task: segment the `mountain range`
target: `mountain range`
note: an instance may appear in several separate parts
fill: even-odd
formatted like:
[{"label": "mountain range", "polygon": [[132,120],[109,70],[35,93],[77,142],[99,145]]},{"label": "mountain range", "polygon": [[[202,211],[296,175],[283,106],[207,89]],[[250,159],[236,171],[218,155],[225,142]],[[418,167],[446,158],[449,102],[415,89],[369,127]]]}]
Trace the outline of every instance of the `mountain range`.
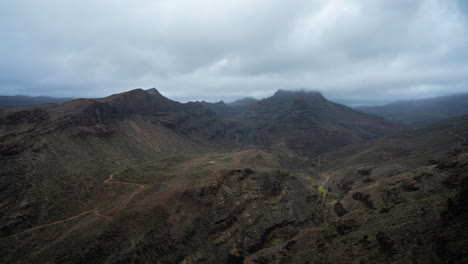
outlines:
[{"label": "mountain range", "polygon": [[5,108],[5,106],[10,106],[29,105],[44,104],[57,103],[61,103],[72,100],[74,98],[58,98],[54,97],[40,96],[36,97],[32,96],[17,95],[15,96],[0,96],[0,108]]},{"label": "mountain range", "polygon": [[357,110],[383,117],[385,119],[400,123],[411,128],[419,128],[427,126],[441,120],[466,114],[468,114],[468,94],[456,94],[458,95],[445,96],[418,100],[398,101],[382,106],[366,106],[356,107]]},{"label": "mountain range", "polygon": [[155,89],[138,89],[102,98],[73,100],[58,104],[48,104],[31,107],[10,107],[0,111],[0,262],[6,263],[463,263],[467,258],[468,228],[466,224],[468,191],[468,115],[452,118],[422,129],[408,129],[394,122],[331,102],[318,92],[280,90],[270,97],[260,100],[249,98],[228,104],[200,102],[179,103],[163,96]]}]

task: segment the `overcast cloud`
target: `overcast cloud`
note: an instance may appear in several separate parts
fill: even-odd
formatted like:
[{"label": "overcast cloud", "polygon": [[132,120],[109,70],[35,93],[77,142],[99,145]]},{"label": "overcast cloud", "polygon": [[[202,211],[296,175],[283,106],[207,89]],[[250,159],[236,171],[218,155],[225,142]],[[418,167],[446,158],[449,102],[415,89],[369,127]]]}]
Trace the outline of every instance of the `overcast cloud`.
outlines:
[{"label": "overcast cloud", "polygon": [[0,8],[0,94],[17,94],[80,97],[99,97],[140,87],[145,88],[155,87],[169,98],[179,100],[230,100],[246,96],[260,98],[271,95],[276,89],[301,89],[320,90],[330,99],[351,103],[384,102],[401,99],[429,97],[464,92],[468,92],[468,7],[464,0],[301,0],[294,1],[274,0],[86,0],[77,1],[56,0],[1,0]]}]

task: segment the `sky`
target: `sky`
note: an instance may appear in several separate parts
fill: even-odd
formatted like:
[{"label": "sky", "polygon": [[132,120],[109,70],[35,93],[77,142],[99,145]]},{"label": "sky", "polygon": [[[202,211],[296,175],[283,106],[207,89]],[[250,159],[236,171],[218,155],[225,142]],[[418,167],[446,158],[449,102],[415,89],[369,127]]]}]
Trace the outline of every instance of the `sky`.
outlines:
[{"label": "sky", "polygon": [[321,91],[327,98],[351,105],[384,103],[397,100],[422,98],[468,92],[468,1],[459,0],[267,0],[50,0],[0,0],[0,94],[66,97],[101,97],[137,88],[156,88],[165,96],[178,101],[199,100],[215,101],[222,100],[228,101],[248,96],[262,98],[270,96],[278,89],[295,90],[300,89]]}]

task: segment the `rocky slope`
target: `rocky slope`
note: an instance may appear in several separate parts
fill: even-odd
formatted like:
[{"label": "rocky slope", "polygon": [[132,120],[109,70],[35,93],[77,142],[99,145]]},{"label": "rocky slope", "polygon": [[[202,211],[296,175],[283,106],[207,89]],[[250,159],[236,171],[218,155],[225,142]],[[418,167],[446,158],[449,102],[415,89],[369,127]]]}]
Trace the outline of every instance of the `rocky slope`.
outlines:
[{"label": "rocky slope", "polygon": [[[162,96],[155,90],[144,91],[140,89],[100,99],[81,99],[70,101],[60,105],[54,105],[36,109],[0,112],[0,193],[2,201],[0,208],[0,237],[6,236],[40,224],[57,220],[94,206],[107,196],[103,192],[103,177],[137,160],[141,160],[153,153],[166,152],[175,152],[206,151],[220,145],[229,150],[230,142],[223,139],[224,125],[213,113],[198,104],[191,103],[181,104],[170,100]],[[78,207],[71,205],[66,201],[80,200]]]},{"label": "rocky slope", "polygon": [[[315,190],[307,188],[300,179],[287,172],[279,170],[281,162],[271,155],[260,151],[253,150],[244,152],[220,155],[208,155],[184,157],[166,157],[138,165],[134,168],[140,172],[150,168],[150,172],[160,164],[174,168],[177,175],[186,175],[184,180],[152,174],[145,180],[148,187],[134,198],[129,206],[119,214],[112,213],[115,201],[104,202],[98,206],[99,215],[84,215],[55,224],[0,238],[0,243],[3,262],[66,263],[86,262],[103,263],[153,262],[158,263],[241,263],[246,257],[294,236],[300,229],[319,226],[324,220],[322,211],[325,206],[324,202]],[[138,181],[139,174],[127,169],[114,176],[113,180],[123,183]],[[204,168],[196,180],[191,179],[200,166]],[[154,177],[163,177],[164,182]],[[169,175],[173,175],[171,171],[164,171]],[[27,256],[21,252],[31,252]],[[249,164],[253,167],[243,167]]]},{"label": "rocky slope", "polygon": [[468,116],[441,123],[424,130],[411,131],[382,139],[376,142],[345,148],[339,151],[321,156],[314,164],[314,169],[308,172],[323,186],[322,192],[333,209],[329,215],[327,223],[317,228],[307,228],[302,230],[293,238],[272,249],[265,249],[249,257],[246,263],[465,263],[468,258],[468,226],[466,220],[466,183],[468,179],[468,143],[448,132],[457,130],[458,135],[468,135]]}]

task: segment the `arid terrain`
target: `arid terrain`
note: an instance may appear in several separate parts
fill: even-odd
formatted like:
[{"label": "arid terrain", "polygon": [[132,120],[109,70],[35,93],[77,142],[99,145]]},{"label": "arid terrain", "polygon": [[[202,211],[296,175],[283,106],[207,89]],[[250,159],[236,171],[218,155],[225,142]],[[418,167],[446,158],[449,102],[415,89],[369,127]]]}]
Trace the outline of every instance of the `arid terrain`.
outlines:
[{"label": "arid terrain", "polygon": [[0,263],[351,263],[468,263],[468,115],[446,119],[420,129],[409,129],[380,117],[370,115],[330,101],[317,92],[279,90],[274,95],[259,101],[247,98],[231,104],[199,102],[180,103],[166,98],[155,89],[135,90],[96,99],[77,99],[58,104],[10,107],[0,110]]}]

